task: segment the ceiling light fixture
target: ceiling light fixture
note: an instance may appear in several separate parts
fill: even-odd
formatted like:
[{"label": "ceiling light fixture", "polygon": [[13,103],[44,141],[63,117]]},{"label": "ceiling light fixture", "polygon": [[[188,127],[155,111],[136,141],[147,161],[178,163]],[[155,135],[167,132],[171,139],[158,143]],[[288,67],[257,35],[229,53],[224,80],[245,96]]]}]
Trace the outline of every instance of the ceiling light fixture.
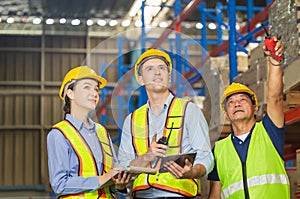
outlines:
[{"label": "ceiling light fixture", "polygon": [[87,26],[92,26],[93,24],[93,20],[92,19],[88,19],[86,22]]},{"label": "ceiling light fixture", "polygon": [[65,19],[67,18],[61,18],[59,21],[60,24],[65,24],[67,20]]},{"label": "ceiling light fixture", "polygon": [[114,19],[109,21],[109,26],[111,26],[112,27],[117,25],[118,23],[118,21]]},{"label": "ceiling light fixture", "polygon": [[122,21],[121,25],[124,27],[128,27],[130,24],[131,23],[130,20],[126,20]]},{"label": "ceiling light fixture", "polygon": [[201,30],[203,28],[203,24],[199,22],[197,22],[195,26],[196,26],[197,29]]},{"label": "ceiling light fixture", "polygon": [[100,26],[105,26],[106,25],[106,21],[102,19],[101,19],[97,21],[97,24]]},{"label": "ceiling light fixture", "polygon": [[75,26],[80,25],[80,20],[78,19],[74,19],[71,21],[71,25]]},{"label": "ceiling light fixture", "polygon": [[54,23],[54,19],[50,18],[49,18],[44,22],[49,25],[50,25]]},{"label": "ceiling light fixture", "polygon": [[212,23],[212,22],[208,24],[208,28],[211,30],[215,30],[217,28],[215,23]]},{"label": "ceiling light fixture", "polygon": [[34,18],[32,23],[36,25],[40,24],[42,20],[40,19],[42,18],[37,17],[35,18]]},{"label": "ceiling light fixture", "polygon": [[221,24],[220,26],[222,30],[226,30],[228,26],[224,24]]},{"label": "ceiling light fixture", "polygon": [[135,27],[140,28],[138,27],[142,27],[142,21],[140,20],[136,20],[135,23]]},{"label": "ceiling light fixture", "polygon": [[166,28],[168,26],[167,22],[163,21],[159,23],[159,27],[164,28]]},{"label": "ceiling light fixture", "polygon": [[6,21],[8,22],[6,23],[10,23],[8,24],[14,23],[14,18],[12,17],[8,17]]}]

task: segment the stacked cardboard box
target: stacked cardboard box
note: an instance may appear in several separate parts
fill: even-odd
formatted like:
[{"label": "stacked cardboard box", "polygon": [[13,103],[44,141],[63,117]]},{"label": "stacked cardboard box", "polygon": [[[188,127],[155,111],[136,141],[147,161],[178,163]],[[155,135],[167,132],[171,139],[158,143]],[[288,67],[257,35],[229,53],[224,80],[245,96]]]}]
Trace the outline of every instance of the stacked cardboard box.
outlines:
[{"label": "stacked cardboard box", "polygon": [[[211,66],[211,68],[225,69],[229,69],[229,56],[228,54],[223,56],[217,57],[211,57],[209,61]],[[237,54],[237,69],[239,73],[244,72],[247,70],[248,70],[249,61],[248,60],[248,55],[242,52],[238,51]]]},{"label": "stacked cardboard box", "polygon": [[202,69],[201,73],[206,86],[206,97],[203,103],[203,112],[209,124],[210,129],[213,129],[219,126],[224,124],[224,117],[219,107],[219,103],[220,97],[225,89],[225,87],[229,85],[229,67],[228,56],[212,58],[206,62],[205,66]]},{"label": "stacked cardboard box", "polygon": [[284,92],[286,93],[293,90],[300,85],[300,77],[299,79],[300,69],[299,65],[300,63],[300,58],[296,60],[288,65],[289,66],[284,69]]},{"label": "stacked cardboard box", "polygon": [[[202,75],[206,85],[206,97],[203,103],[203,112],[209,124],[210,128],[211,129],[212,129],[219,126],[220,125],[224,124],[224,119],[223,115],[220,110],[219,105],[219,103],[220,97],[226,87],[224,86],[229,84],[228,77],[226,78],[225,74],[229,75],[229,70],[227,69],[222,69],[223,72],[220,72],[219,69],[212,69],[209,67],[205,67],[207,68],[202,71]],[[223,82],[225,81],[226,83]]]},{"label": "stacked cardboard box", "polygon": [[[225,89],[230,83],[229,78],[229,58],[228,54],[223,56],[210,58],[202,68],[201,73],[205,83],[207,89],[206,94],[206,98],[203,103],[203,112],[208,122],[209,120],[210,130],[220,126],[224,124],[228,124],[228,121],[225,120],[224,115],[221,111],[219,106],[220,98],[223,93]],[[248,55],[245,54],[238,51],[237,56],[237,69],[239,73],[243,73],[248,71],[249,65],[248,59]],[[262,79],[264,78],[259,78]]]},{"label": "stacked cardboard box", "polygon": [[241,83],[246,85],[252,90],[255,92],[258,98],[261,107],[267,103],[267,90],[268,68],[268,63],[266,58],[263,53],[262,47],[263,43],[261,43],[255,48],[250,52],[249,63],[249,69],[243,73],[239,74],[234,80],[234,82],[236,82]]}]

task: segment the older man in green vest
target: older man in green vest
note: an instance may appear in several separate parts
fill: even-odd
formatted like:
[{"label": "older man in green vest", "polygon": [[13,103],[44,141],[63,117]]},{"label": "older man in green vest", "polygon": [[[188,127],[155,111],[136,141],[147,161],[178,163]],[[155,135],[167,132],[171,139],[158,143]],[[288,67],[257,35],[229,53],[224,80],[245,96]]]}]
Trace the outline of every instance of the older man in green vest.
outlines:
[{"label": "older man in green vest", "polygon": [[237,83],[233,83],[225,90],[220,102],[221,109],[225,112],[225,116],[231,123],[232,133],[226,138],[215,143],[214,149],[215,163],[215,169],[208,175],[211,181],[211,185],[209,199],[218,199],[222,198],[239,199],[243,198],[248,199],[290,199],[290,192],[289,181],[284,166],[283,154],[284,150],[284,132],[285,123],[283,109],[283,83],[281,63],[280,59],[283,52],[283,44],[274,36],[274,51],[271,52],[264,48],[269,64],[267,112],[261,122],[256,122],[256,115],[258,111],[258,100],[256,94],[245,85]]}]

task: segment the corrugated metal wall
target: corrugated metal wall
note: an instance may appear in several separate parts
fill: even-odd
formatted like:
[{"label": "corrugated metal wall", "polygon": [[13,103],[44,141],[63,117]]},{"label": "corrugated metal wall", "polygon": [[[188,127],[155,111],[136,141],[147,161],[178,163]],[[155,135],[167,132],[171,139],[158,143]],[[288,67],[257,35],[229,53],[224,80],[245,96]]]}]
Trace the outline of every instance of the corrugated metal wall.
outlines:
[{"label": "corrugated metal wall", "polygon": [[[0,103],[1,107],[0,112],[0,189],[48,189],[48,179],[46,147],[46,137],[49,130],[53,124],[61,120],[63,117],[62,109],[63,105],[58,96],[58,92],[60,84],[65,74],[71,68],[83,64],[87,64],[91,66],[99,73],[101,62],[113,64],[117,58],[117,39],[110,39],[99,47],[106,49],[98,49],[97,46],[105,39],[83,35],[84,36],[74,36],[46,35],[39,35],[28,36],[20,35],[0,35]],[[110,82],[116,80],[117,68],[113,68],[105,72],[106,77]]]}]

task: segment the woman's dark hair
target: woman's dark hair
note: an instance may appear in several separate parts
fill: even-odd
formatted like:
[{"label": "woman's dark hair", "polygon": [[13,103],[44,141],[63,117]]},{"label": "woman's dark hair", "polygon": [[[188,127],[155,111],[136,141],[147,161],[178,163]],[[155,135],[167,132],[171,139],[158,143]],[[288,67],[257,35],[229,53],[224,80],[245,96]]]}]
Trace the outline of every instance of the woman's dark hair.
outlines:
[{"label": "woman's dark hair", "polygon": [[[65,96],[65,104],[63,109],[66,117],[66,114],[70,114],[71,110],[71,102],[70,98],[66,95]],[[75,83],[74,83],[70,85],[69,84],[68,89],[69,89],[73,90],[74,86]]]}]

